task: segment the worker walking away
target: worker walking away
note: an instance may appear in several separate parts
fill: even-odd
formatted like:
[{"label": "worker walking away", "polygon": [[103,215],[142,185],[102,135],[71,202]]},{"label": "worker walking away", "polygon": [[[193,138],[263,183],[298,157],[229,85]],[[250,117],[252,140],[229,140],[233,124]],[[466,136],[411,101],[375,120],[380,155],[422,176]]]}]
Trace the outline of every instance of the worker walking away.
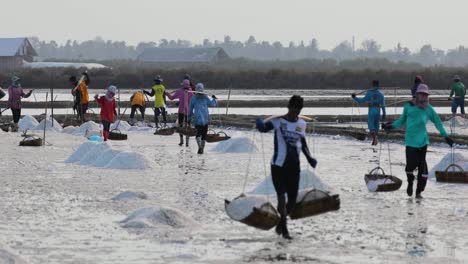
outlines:
[{"label": "worker walking away", "polygon": [[386,113],[384,95],[380,90],[379,85],[379,80],[372,80],[372,88],[366,92],[366,95],[362,98],[358,98],[354,92],[351,96],[354,100],[359,103],[363,103],[367,102],[368,106],[368,126],[369,132],[372,138],[372,145],[378,145],[378,135],[380,124],[380,113],[381,113],[380,109],[382,109],[382,121],[385,121]]},{"label": "worker walking away", "polygon": [[131,104],[130,123],[132,126],[136,123],[135,120],[134,116],[137,109],[140,111],[143,123],[145,120],[145,114],[146,104],[145,95],[143,91],[136,91],[130,98]]},{"label": "worker walking away", "polygon": [[152,97],[155,96],[154,105],[154,117],[155,127],[159,129],[159,115],[162,115],[163,119],[164,126],[168,125],[167,124],[166,117],[166,89],[164,85],[162,84],[163,80],[158,74],[154,80],[154,85],[152,88],[151,92],[144,91],[144,93]]},{"label": "worker walking away", "polygon": [[82,77],[78,82],[74,89],[73,89],[72,93],[76,93],[79,97],[78,114],[79,119],[82,123],[86,122],[85,117],[85,115],[88,109],[89,103],[88,87],[90,83],[90,79],[88,74],[86,73],[88,72],[82,72]]},{"label": "worker walking away", "polygon": [[215,107],[217,103],[215,95],[212,95],[212,99],[209,98],[207,94],[204,93],[204,86],[201,82],[196,85],[196,90],[195,94],[191,99],[190,104],[190,108],[188,114],[188,125],[190,125],[192,117],[194,116],[194,125],[197,131],[196,137],[196,141],[198,146],[198,154],[203,154],[208,130],[209,116],[209,112],[208,107]]},{"label": "worker walking away", "polygon": [[[178,99],[179,106],[178,111],[178,127],[188,127],[188,121],[187,117],[189,110],[189,105],[191,100],[192,94],[190,85],[190,80],[184,79],[182,83],[181,82],[182,87],[174,92],[170,93],[166,93],[167,97],[171,100]],[[183,138],[183,134],[179,133],[180,140],[179,145],[181,147],[184,143]],[[189,144],[189,137],[187,134],[186,139],[186,143],[185,143],[188,148]]]}]

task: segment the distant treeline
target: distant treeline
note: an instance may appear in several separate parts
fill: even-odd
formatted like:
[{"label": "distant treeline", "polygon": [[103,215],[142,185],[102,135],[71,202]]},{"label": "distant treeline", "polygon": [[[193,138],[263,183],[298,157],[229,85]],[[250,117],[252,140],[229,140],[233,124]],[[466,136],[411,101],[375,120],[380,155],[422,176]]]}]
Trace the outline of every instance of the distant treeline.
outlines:
[{"label": "distant treeline", "polygon": [[[341,62],[330,60],[304,60],[292,62],[276,61],[265,62],[239,59],[219,64],[170,65],[139,64],[132,61],[115,61],[103,62],[113,68],[90,70],[91,89],[102,89],[109,85],[114,84],[122,88],[131,88],[138,89],[151,87],[155,75],[161,75],[167,88],[172,89],[178,88],[183,77],[187,72],[192,77],[194,82],[203,82],[209,89],[224,89],[228,88],[239,89],[358,89],[370,87],[371,80],[379,79],[382,87],[400,87],[405,90],[411,86],[415,75],[422,75],[425,82],[433,89],[446,89],[452,80],[453,75],[468,76],[468,68],[456,68],[436,67],[424,68],[418,65],[403,63],[393,63],[383,59],[370,59],[357,61]],[[21,76],[23,87],[46,88],[69,88],[68,78],[72,75],[80,75],[83,70],[68,68],[54,69],[24,69],[20,71],[0,73],[0,79],[4,87],[8,86],[11,75],[15,74]]]},{"label": "distant treeline", "polygon": [[307,42],[302,41],[297,43],[290,42],[287,46],[278,41],[257,41],[254,36],[250,36],[246,41],[233,40],[230,36],[225,36],[222,41],[205,39],[198,45],[186,40],[170,40],[162,38],[158,41],[141,42],[134,46],[128,44],[124,41],[117,41],[105,40],[100,37],[94,39],[81,42],[74,40],[69,40],[64,44],[59,44],[55,41],[42,41],[36,37],[29,37],[32,44],[42,59],[75,60],[81,60],[85,61],[92,60],[135,60],[144,49],[153,47],[170,48],[187,48],[194,47],[201,48],[221,47],[228,53],[231,58],[247,58],[257,60],[290,60],[313,59],[331,59],[339,61],[369,58],[384,58],[394,62],[414,62],[425,66],[444,65],[452,67],[466,66],[468,62],[468,49],[463,46],[459,46],[448,50],[437,49],[429,44],[424,45],[414,53],[400,43],[396,43],[394,48],[382,51],[380,43],[372,39],[364,40],[356,45],[349,41],[343,41],[330,50],[320,49],[318,40],[314,38]]}]

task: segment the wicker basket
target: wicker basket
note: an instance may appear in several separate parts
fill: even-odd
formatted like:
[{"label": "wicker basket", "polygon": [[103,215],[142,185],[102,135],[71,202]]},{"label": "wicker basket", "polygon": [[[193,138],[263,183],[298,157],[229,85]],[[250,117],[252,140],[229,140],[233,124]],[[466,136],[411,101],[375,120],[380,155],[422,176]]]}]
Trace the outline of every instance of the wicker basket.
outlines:
[{"label": "wicker basket", "polygon": [[297,200],[293,210],[290,214],[290,219],[298,219],[312,216],[328,212],[333,211],[339,210],[340,206],[340,200],[338,194],[331,194],[327,192],[315,189],[307,189],[300,192],[299,196],[303,197],[298,202]]},{"label": "wicker basket", "polygon": [[156,129],[156,132],[155,130],[154,135],[165,135],[163,136],[173,135],[176,129],[173,127],[165,127],[167,128]]},{"label": "wicker basket", "polygon": [[[369,174],[365,174],[365,177],[364,177],[366,184],[370,181],[374,180],[385,179],[383,180],[388,179],[390,183],[385,183],[381,184],[377,187],[376,192],[386,192],[395,191],[399,189],[400,188],[402,184],[402,180],[394,176],[390,175],[386,175],[384,171],[381,167],[377,167],[372,170],[371,170]],[[380,170],[383,173],[381,174],[376,173]]]},{"label": "wicker basket", "polygon": [[[465,172],[463,168],[458,165],[454,164],[450,164],[446,169],[445,171],[435,171],[436,179],[439,182],[462,183],[468,183],[468,172]],[[447,171],[452,167],[456,168],[460,171]]]},{"label": "wicker basket", "polygon": [[[268,230],[276,226],[280,221],[279,215],[277,211],[270,202],[263,204],[261,208],[253,208],[252,213],[245,218],[239,221],[245,224],[262,230]],[[232,202],[225,200],[225,208],[226,212],[231,219],[238,221],[232,217],[226,207]],[[235,198],[236,199],[242,198],[242,196]]]},{"label": "wicker basket", "polygon": [[30,137],[26,137],[21,141],[20,141],[19,145],[22,146],[41,146],[43,145],[43,141],[42,138],[35,136],[28,136]]},{"label": "wicker basket", "polygon": [[127,134],[125,134],[121,133],[121,131],[117,129],[115,129],[111,131],[110,130],[108,139],[113,140],[127,140],[128,138]]},{"label": "wicker basket", "polygon": [[191,127],[178,127],[176,130],[176,132],[182,134],[186,136],[192,137],[196,136],[197,132],[197,130],[195,128]]},{"label": "wicker basket", "polygon": [[5,132],[9,132],[9,128],[11,127],[10,123],[3,123],[5,124],[0,124],[0,129],[4,131]]},{"label": "wicker basket", "polygon": [[218,142],[230,139],[231,137],[228,136],[225,132],[221,131],[217,132],[217,133],[213,130],[209,130],[206,136],[206,142],[211,143]]}]

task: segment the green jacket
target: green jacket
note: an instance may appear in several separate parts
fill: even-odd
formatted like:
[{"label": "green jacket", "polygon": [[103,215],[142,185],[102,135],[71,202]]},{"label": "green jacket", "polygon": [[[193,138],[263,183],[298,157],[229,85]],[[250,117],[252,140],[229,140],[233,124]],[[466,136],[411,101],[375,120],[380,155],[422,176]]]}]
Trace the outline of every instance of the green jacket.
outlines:
[{"label": "green jacket", "polygon": [[428,105],[427,109],[422,109],[410,102],[405,104],[403,112],[399,119],[392,123],[392,128],[400,128],[404,125],[406,125],[405,138],[405,145],[410,147],[419,148],[423,147],[429,144],[429,138],[428,133],[426,127],[427,122],[430,120],[434,123],[437,129],[443,137],[448,137],[448,135],[444,128],[441,120],[431,105]]},{"label": "green jacket", "polygon": [[466,93],[465,87],[463,83],[461,82],[454,82],[451,84],[451,88],[450,97],[452,97],[454,93],[456,97],[460,97],[464,98]]}]

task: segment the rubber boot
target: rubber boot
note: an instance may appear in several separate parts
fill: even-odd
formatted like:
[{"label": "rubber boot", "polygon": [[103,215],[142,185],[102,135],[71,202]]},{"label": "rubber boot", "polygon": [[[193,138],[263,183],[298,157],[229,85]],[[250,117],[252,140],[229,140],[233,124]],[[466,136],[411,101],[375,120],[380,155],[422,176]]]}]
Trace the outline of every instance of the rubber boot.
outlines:
[{"label": "rubber boot", "polygon": [[180,139],[179,146],[182,146],[184,143],[183,139],[183,135],[181,134],[179,134]]},{"label": "rubber boot", "polygon": [[107,141],[109,136],[109,132],[107,131],[103,131],[104,142],[105,141]]},{"label": "rubber boot", "polygon": [[409,197],[410,195],[410,198],[413,194],[413,185],[415,177],[413,174],[411,174],[407,173],[408,184],[407,189],[407,193]]},{"label": "rubber boot", "polygon": [[201,140],[201,153],[199,154],[203,154],[204,153],[204,149],[206,141],[205,140]]},{"label": "rubber boot", "polygon": [[186,136],[186,147],[190,146],[189,145],[189,136]]},{"label": "rubber boot", "polygon": [[203,152],[201,144],[201,137],[196,137],[196,141],[198,146],[198,152],[196,153],[201,154],[203,153]]}]

